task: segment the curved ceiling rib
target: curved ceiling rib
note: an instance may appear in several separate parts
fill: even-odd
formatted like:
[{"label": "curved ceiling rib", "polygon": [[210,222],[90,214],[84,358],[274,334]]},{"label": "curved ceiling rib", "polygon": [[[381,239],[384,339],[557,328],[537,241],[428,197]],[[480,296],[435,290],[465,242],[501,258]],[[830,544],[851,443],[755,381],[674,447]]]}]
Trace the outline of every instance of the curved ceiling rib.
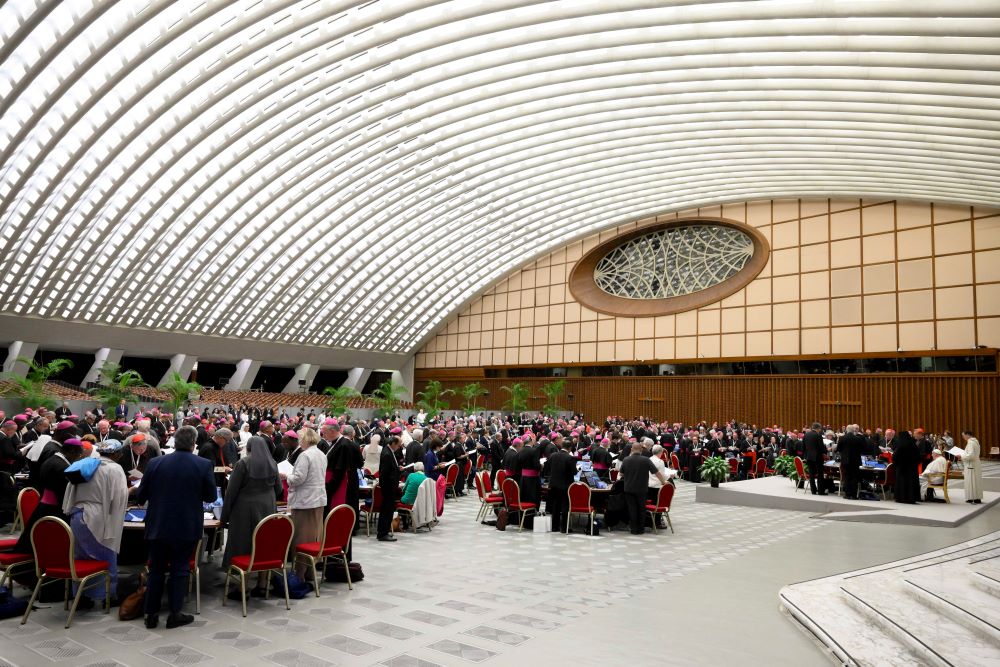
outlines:
[{"label": "curved ceiling rib", "polygon": [[133,2],[27,0],[0,8],[0,313],[253,340],[407,354],[475,294],[527,262],[584,235],[650,214],[730,201],[787,196],[881,196],[1000,206],[1000,5],[991,0],[684,2],[656,8],[645,0],[480,1],[476,0],[196,0]]}]

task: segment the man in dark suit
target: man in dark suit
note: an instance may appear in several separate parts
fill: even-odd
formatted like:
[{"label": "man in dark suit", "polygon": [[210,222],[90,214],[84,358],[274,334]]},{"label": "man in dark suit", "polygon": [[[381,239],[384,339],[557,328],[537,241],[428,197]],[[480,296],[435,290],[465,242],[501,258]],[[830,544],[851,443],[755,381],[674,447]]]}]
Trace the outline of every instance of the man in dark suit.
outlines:
[{"label": "man in dark suit", "polygon": [[565,528],[568,514],[568,488],[574,481],[576,470],[576,461],[573,456],[566,451],[566,441],[560,438],[557,444],[559,448],[546,459],[542,475],[549,477],[549,489],[547,497],[547,512],[552,516],[550,528],[551,532],[558,532]]},{"label": "man in dark suit", "polygon": [[841,470],[843,482],[843,490],[846,498],[857,499],[860,474],[860,468],[862,461],[862,454],[866,445],[866,438],[860,434],[858,425],[848,425],[845,430],[845,434],[839,439],[837,447],[841,457]]},{"label": "man in dark suit", "polygon": [[198,541],[204,534],[203,503],[212,502],[216,499],[216,485],[211,462],[193,453],[197,436],[196,430],[190,426],[184,426],[175,433],[175,454],[158,457],[151,460],[134,495],[138,503],[148,502],[145,535],[148,545],[150,564],[148,587],[145,600],[145,624],[147,628],[156,628],[168,562],[170,567],[169,616],[166,625],[168,629],[188,624],[194,620],[193,616],[181,613],[189,572],[189,560]]},{"label": "man in dark suit", "polygon": [[120,421],[127,421],[129,411],[125,400],[123,398],[119,404],[116,408],[115,413],[116,418]]},{"label": "man in dark suit", "polygon": [[401,447],[401,437],[393,435],[390,439],[388,445],[382,448],[380,457],[379,470],[379,486],[381,490],[381,505],[378,509],[379,513],[377,532],[377,540],[383,542],[392,542],[397,540],[391,533],[391,525],[397,500],[399,495],[400,470],[396,457],[396,453]]},{"label": "man in dark suit", "polygon": [[[815,421],[803,437],[803,442],[810,479],[810,487],[813,495],[828,495],[825,486],[823,462],[827,451],[821,433],[822,425]],[[817,492],[817,483],[819,488]]]}]

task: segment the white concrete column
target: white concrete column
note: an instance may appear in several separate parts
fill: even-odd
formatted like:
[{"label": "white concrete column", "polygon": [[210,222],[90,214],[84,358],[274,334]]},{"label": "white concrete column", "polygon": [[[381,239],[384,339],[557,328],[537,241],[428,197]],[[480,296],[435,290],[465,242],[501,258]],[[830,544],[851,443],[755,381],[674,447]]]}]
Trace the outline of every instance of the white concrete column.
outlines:
[{"label": "white concrete column", "polygon": [[251,387],[261,365],[260,361],[249,359],[243,359],[237,364],[235,372],[226,386],[224,390],[231,391],[246,391]]},{"label": "white concrete column", "polygon": [[119,349],[105,348],[101,348],[95,352],[95,359],[90,369],[82,382],[82,386],[86,386],[91,383],[98,382],[101,369],[108,362],[116,364],[120,364],[124,351]]},{"label": "white concrete column", "polygon": [[[314,364],[299,364],[295,370],[295,374],[282,391],[285,393],[308,393],[321,366]],[[299,383],[304,381],[304,385]]]},{"label": "white concrete column", "polygon": [[3,366],[3,372],[22,377],[26,375],[29,369],[28,365],[17,360],[20,356],[29,359],[33,359],[38,347],[37,343],[22,341],[13,341],[8,348],[8,354]]},{"label": "white concrete column", "polygon": [[361,368],[356,367],[349,370],[347,378],[342,385],[344,387],[349,387],[354,389],[359,392],[362,391],[370,376],[372,371],[371,369]]},{"label": "white concrete column", "polygon": [[170,366],[158,384],[161,385],[170,380],[174,372],[178,373],[184,381],[188,381],[193,370],[194,366],[197,361],[197,357],[192,355],[176,354],[171,357]]},{"label": "white concrete column", "polygon": [[401,395],[401,399],[405,401],[413,401],[414,378],[415,356],[411,356],[405,364],[398,370],[392,371],[392,381],[405,387],[405,391]]}]

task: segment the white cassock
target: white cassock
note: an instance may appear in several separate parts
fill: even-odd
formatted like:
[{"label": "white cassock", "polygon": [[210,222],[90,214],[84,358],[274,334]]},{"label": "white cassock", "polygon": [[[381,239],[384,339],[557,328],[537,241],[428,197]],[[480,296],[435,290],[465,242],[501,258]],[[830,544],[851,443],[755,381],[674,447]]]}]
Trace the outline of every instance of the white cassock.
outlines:
[{"label": "white cassock", "polygon": [[980,458],[980,444],[976,438],[969,438],[966,444],[965,451],[962,457],[962,461],[964,465],[964,492],[966,500],[982,499],[983,495],[983,489],[982,470]]},{"label": "white cassock", "polygon": [[947,467],[947,459],[943,456],[939,456],[934,459],[921,474],[919,478],[921,499],[925,496],[930,481],[936,484],[941,484],[943,480],[943,476]]}]

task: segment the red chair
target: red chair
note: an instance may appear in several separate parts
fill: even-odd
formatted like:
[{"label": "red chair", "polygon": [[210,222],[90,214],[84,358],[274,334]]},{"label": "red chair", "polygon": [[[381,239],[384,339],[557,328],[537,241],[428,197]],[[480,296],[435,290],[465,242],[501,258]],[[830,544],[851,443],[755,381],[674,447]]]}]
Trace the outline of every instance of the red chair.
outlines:
[{"label": "red chair", "polygon": [[658,519],[661,515],[666,517],[672,535],[674,532],[669,514],[670,508],[675,491],[674,484],[667,483],[659,489],[656,505],[646,504],[646,509],[651,518],[654,532],[657,532],[657,527]]},{"label": "red chair", "polygon": [[526,517],[529,513],[533,514],[537,514],[537,504],[528,502],[521,503],[519,493],[519,487],[516,481],[512,479],[505,479],[502,487],[503,495],[508,512],[515,511],[520,513],[519,532],[523,531],[523,525]]},{"label": "red chair", "polygon": [[463,483],[467,483],[467,481],[472,470],[472,463],[471,459],[467,459],[463,467],[462,477]]},{"label": "red chair", "polygon": [[735,457],[728,459],[729,475],[730,479],[737,479],[739,470],[739,459]]},{"label": "red chair", "polygon": [[18,494],[16,502],[16,515],[11,527],[10,533],[12,534],[25,526],[27,521],[32,515],[40,502],[40,496],[38,491],[30,486],[21,490]]},{"label": "red chair", "polygon": [[[806,488],[805,482],[809,481],[810,475],[805,471],[805,467],[801,458],[797,456],[794,459],[795,468],[798,479],[803,482],[803,489]],[[796,492],[798,488],[798,483],[796,480]]]},{"label": "red chair", "polygon": [[370,537],[372,524],[376,522],[382,499],[381,486],[375,485],[372,490],[371,505],[362,504],[359,511],[365,515],[366,536]]},{"label": "red chair", "polygon": [[287,572],[285,568],[285,558],[291,546],[294,530],[291,518],[282,514],[273,514],[261,520],[255,528],[252,538],[252,550],[250,554],[232,557],[226,576],[223,598],[223,606],[225,606],[231,578],[239,578],[240,583],[243,617],[247,615],[247,601],[246,581],[247,575],[256,572],[280,572],[283,578],[286,604],[286,609],[290,610],[288,595]]},{"label": "red chair", "polygon": [[749,463],[747,467],[747,478],[756,478],[756,464],[757,456],[756,452],[752,451],[747,453],[743,454],[744,459],[749,459]]},{"label": "red chair", "polygon": [[[199,540],[196,545],[189,561],[189,568],[191,575],[188,588],[188,595],[190,595],[192,586],[194,586],[196,595],[196,614],[200,614],[200,569],[198,560],[203,542],[203,540]],[[150,563],[147,561],[144,570],[144,575],[148,580],[149,567]]]},{"label": "red chair", "polygon": [[479,475],[482,478],[483,490],[486,495],[489,495],[493,493],[493,489],[492,484],[490,478],[489,472],[485,470],[480,470]]},{"label": "red chair", "polygon": [[[42,587],[47,579],[61,579],[66,581],[66,592],[64,606],[70,610],[65,628],[69,628],[84,590],[95,578],[103,577],[105,585],[105,613],[110,613],[111,579],[109,561],[74,559],[75,540],[69,525],[58,517],[43,517],[32,527],[31,536],[32,547],[35,554],[35,567],[38,580],[20,624],[25,624],[32,610],[33,605]],[[69,605],[69,596],[70,584],[79,582],[79,586],[70,609]]]},{"label": "red chair", "polygon": [[478,454],[476,461],[476,466],[477,470],[484,470],[486,466],[486,456],[483,454]]},{"label": "red chair", "polygon": [[449,491],[450,491],[453,497],[457,499],[457,492],[456,488],[459,471],[458,465],[453,463],[447,467],[445,475],[446,477],[446,484],[445,495],[446,499]]},{"label": "red chair", "polygon": [[671,468],[678,471],[678,473],[682,478],[686,479],[690,479],[689,471],[687,467],[682,467],[680,464],[678,455],[675,453],[670,453]]},{"label": "red chair", "polygon": [[505,481],[509,475],[506,470],[501,469],[496,473],[495,482],[495,487],[502,492],[504,479]]},{"label": "red chair", "polygon": [[502,495],[488,493],[485,488],[488,483],[489,478],[487,473],[484,471],[475,475],[475,482],[476,488],[481,504],[476,517],[477,522],[484,520],[490,509],[504,504],[504,499]]},{"label": "red chair", "polygon": [[2,549],[2,553],[0,553],[0,574],[0,588],[2,588],[8,577],[13,577],[13,571],[21,568],[30,569],[34,563],[34,558],[32,554],[28,553],[19,553],[11,551],[17,543],[17,539],[0,540],[0,549]]},{"label": "red chair", "polygon": [[874,485],[880,488],[883,500],[886,500],[886,489],[889,488],[891,493],[895,485],[895,471],[893,463],[889,463],[884,470],[882,480],[874,480]]},{"label": "red chair", "polygon": [[349,589],[353,590],[346,554],[356,520],[356,515],[352,507],[348,505],[338,505],[328,513],[325,520],[323,533],[319,541],[299,544],[295,549],[294,561],[301,559],[307,562],[314,571],[314,586],[316,598],[320,596],[319,589],[322,579],[319,572],[318,563],[322,562],[325,570],[327,557],[340,556],[343,562],[346,577],[349,585]]},{"label": "red chair", "polygon": [[569,505],[565,529],[565,533],[568,534],[571,517],[575,514],[582,514],[589,517],[590,525],[590,533],[592,536],[595,516],[595,512],[594,508],[591,504],[591,489],[587,484],[580,482],[574,482],[569,487],[567,492]]},{"label": "red chair", "polygon": [[765,458],[758,458],[755,465],[754,477],[757,478],[773,475],[775,471],[767,467],[767,462]]}]

